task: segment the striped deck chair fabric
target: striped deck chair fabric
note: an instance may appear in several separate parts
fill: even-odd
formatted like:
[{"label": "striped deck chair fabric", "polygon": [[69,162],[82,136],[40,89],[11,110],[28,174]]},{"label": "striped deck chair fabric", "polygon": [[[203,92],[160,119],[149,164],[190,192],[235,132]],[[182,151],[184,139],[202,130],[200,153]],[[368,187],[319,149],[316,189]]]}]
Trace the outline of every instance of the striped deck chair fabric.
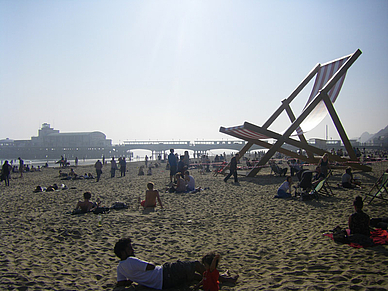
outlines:
[{"label": "striped deck chair fabric", "polygon": [[[349,56],[330,62],[321,66],[317,74],[314,85],[309,98],[304,108],[308,106],[318,94],[323,87],[333,76],[349,58]],[[300,135],[313,129],[325,118],[328,113],[323,101],[321,101],[309,115],[301,124],[296,130],[298,135]],[[328,93],[330,99],[333,104],[336,100],[342,87],[346,74],[344,74],[332,89]]]}]

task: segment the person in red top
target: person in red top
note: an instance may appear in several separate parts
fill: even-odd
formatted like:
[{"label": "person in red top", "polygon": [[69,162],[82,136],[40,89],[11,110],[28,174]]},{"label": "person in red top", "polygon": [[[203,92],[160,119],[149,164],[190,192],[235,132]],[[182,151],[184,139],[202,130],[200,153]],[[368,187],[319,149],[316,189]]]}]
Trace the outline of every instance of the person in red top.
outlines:
[{"label": "person in red top", "polygon": [[217,269],[218,263],[218,262],[220,258],[219,254],[209,254],[211,255],[206,255],[202,260],[203,265],[205,266],[206,270],[203,274],[203,280],[202,278],[203,287],[205,291],[218,291],[219,289],[219,273]]},{"label": "person in red top", "polygon": [[227,282],[236,283],[238,276],[230,277],[228,271],[224,274],[220,275],[217,269],[218,263],[220,259],[220,255],[213,252],[206,255],[202,258],[202,263],[207,270],[203,273],[203,278],[193,290],[197,290],[203,284],[203,291],[219,291],[219,280],[223,282]]}]

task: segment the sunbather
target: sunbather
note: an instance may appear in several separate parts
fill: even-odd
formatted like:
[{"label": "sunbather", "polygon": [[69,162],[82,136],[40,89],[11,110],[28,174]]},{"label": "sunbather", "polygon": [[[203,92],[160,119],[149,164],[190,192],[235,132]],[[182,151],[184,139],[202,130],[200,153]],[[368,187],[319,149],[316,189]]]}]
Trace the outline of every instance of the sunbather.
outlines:
[{"label": "sunbather", "polygon": [[84,201],[80,201],[77,203],[76,210],[81,210],[81,212],[85,213],[90,212],[97,208],[98,207],[100,203],[99,199],[97,199],[97,203],[90,202],[91,194],[90,192],[85,192],[84,195]]},{"label": "sunbather", "polygon": [[142,201],[141,204],[144,208],[149,207],[156,207],[156,200],[157,200],[162,209],[163,207],[159,194],[158,190],[154,190],[154,183],[150,182],[147,185],[146,195],[145,196],[145,200]]}]

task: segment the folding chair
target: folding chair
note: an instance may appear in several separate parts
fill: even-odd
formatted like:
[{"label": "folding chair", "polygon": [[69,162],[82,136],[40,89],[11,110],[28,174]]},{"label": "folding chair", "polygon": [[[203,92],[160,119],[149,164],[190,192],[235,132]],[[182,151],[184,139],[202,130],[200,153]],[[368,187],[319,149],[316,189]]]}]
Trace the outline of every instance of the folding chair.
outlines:
[{"label": "folding chair", "polygon": [[[220,131],[227,134],[247,141],[247,143],[240,151],[240,158],[246,153],[253,144],[269,149],[254,168],[249,172],[248,177],[254,177],[258,172],[271,158],[277,151],[291,157],[302,160],[309,163],[318,163],[319,159],[314,157],[314,154],[321,155],[328,153],[330,160],[345,164],[351,161],[350,166],[365,171],[371,171],[371,167],[360,164],[352,147],[333,105],[338,96],[348,69],[357,59],[361,55],[361,51],[358,50],[354,53],[323,65],[318,64],[308,75],[288,98],[282,101],[282,105],[278,108],[262,127],[246,122],[242,126],[230,127],[228,128],[220,127]],[[328,111],[345,147],[349,155],[350,159],[340,157],[308,144],[303,134],[318,125],[324,118]],[[290,106],[292,101],[316,75],[315,83],[309,98],[300,116],[296,118]],[[269,127],[278,117],[285,110],[292,124],[281,134],[270,130]],[[306,150],[307,157],[298,154],[283,147],[285,144]],[[299,141],[290,137],[296,131]],[[267,142],[268,138],[277,140],[274,144]]]},{"label": "folding chair", "polygon": [[[387,187],[388,189],[388,173],[384,173],[379,179],[372,187],[368,194],[365,195],[364,201],[366,201],[367,197],[371,196],[371,199],[368,204],[372,204],[371,203],[375,198],[384,200],[384,201],[388,202],[388,198],[383,197],[384,193],[384,191],[386,195],[388,192]],[[372,192],[375,189],[377,189],[377,190],[373,195]]]},{"label": "folding chair", "polygon": [[273,162],[271,164],[270,162],[271,171],[272,171],[276,174],[280,176],[285,176],[286,174],[288,169],[286,168],[281,168],[276,164]]},{"label": "folding chair", "polygon": [[328,179],[328,177],[318,183],[313,190],[316,193],[325,195],[331,197],[329,196],[333,196],[333,193],[330,186],[327,181]]}]

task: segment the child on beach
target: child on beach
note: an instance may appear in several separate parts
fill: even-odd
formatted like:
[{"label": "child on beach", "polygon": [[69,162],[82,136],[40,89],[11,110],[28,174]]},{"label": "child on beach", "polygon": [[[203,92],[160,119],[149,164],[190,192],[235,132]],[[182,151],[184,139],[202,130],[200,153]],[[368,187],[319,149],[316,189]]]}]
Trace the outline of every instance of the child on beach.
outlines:
[{"label": "child on beach", "polygon": [[227,282],[236,283],[238,276],[232,277],[229,276],[228,271],[220,276],[219,271],[217,270],[219,259],[220,261],[220,255],[214,252],[212,252],[202,257],[202,263],[206,269],[203,274],[203,278],[196,286],[193,290],[197,290],[203,284],[203,290],[208,291],[219,291],[219,280],[223,282]]},{"label": "child on beach", "polygon": [[[292,181],[292,177],[288,175],[286,181],[282,183],[282,185],[278,188],[277,193],[277,195],[273,197],[275,198],[290,198],[291,196],[291,186],[293,182]],[[290,192],[287,192],[288,191]]]},{"label": "child on beach", "polygon": [[154,190],[154,183],[150,182],[147,185],[145,200],[141,201],[141,206],[145,207],[143,208],[152,207],[156,207],[156,200],[157,200],[162,209],[163,207],[159,194],[158,190]]}]

